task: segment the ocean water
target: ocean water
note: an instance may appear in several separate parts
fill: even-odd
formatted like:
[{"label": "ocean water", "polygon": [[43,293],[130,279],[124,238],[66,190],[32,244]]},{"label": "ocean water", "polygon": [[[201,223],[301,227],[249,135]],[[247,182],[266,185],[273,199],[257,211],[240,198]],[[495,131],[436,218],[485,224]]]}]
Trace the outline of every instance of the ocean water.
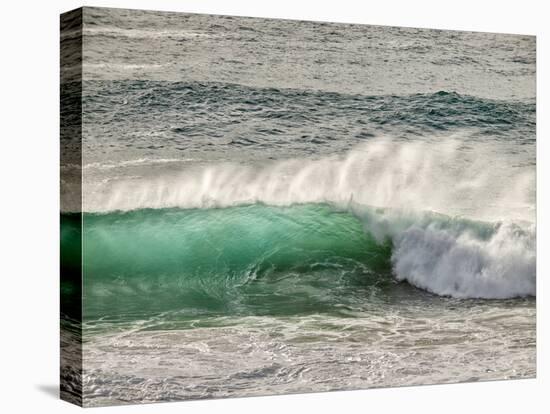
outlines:
[{"label": "ocean water", "polygon": [[[82,175],[82,234],[76,213],[80,199],[65,199],[62,226],[62,245],[83,245],[83,389],[85,406],[535,377],[536,373],[536,222],[535,165],[536,159],[535,38],[528,36],[90,8],[84,8],[82,77],[82,165],[64,165],[67,175],[75,167]],[[61,42],[77,34],[65,31]]]}]

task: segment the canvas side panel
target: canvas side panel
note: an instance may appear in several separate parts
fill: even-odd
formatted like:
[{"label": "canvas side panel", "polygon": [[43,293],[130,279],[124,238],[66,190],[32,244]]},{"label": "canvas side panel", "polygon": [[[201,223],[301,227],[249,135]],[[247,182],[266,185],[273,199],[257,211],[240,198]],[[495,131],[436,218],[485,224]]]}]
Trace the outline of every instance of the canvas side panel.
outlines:
[{"label": "canvas side panel", "polygon": [[81,206],[82,194],[82,8],[61,14],[60,25],[60,207],[60,333],[60,397],[64,400],[82,406],[82,210]]}]

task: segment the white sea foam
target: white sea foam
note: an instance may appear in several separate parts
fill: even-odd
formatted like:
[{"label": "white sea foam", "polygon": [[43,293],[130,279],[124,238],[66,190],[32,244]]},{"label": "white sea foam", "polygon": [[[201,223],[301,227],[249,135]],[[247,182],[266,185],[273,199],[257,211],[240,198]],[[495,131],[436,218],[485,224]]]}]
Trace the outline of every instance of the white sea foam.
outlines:
[{"label": "white sea foam", "polygon": [[493,299],[536,295],[536,231],[535,224],[523,223],[523,227],[512,222],[496,223],[475,222],[431,214],[403,212],[391,210],[374,212],[355,206],[351,209],[363,222],[367,231],[379,240],[391,239],[393,246],[391,258],[395,277],[422,289],[441,295],[463,298],[489,298]]},{"label": "white sea foam", "polygon": [[505,298],[519,296],[536,295],[536,252],[534,228],[521,229],[511,223],[500,226],[487,240],[478,239],[468,231],[456,232],[437,229],[430,226],[423,228],[413,226],[393,238],[394,248],[392,259],[396,279],[407,281],[413,285],[437,294],[463,298]]},{"label": "white sea foam", "polygon": [[[493,144],[464,144],[457,140],[449,139],[443,142],[401,142],[379,139],[356,148],[343,157],[336,156],[313,160],[292,159],[252,166],[233,163],[193,166],[176,173],[172,172],[153,177],[145,176],[141,179],[117,179],[104,186],[94,182],[84,182],[84,211],[102,212],[148,208],[188,208],[225,207],[259,202],[272,205],[285,205],[322,202],[342,205],[351,201],[364,205],[420,211],[430,211],[491,221],[516,220],[534,222],[535,204],[535,168],[516,167],[506,155],[498,152]],[[125,165],[138,164],[143,160],[125,161]]]}]

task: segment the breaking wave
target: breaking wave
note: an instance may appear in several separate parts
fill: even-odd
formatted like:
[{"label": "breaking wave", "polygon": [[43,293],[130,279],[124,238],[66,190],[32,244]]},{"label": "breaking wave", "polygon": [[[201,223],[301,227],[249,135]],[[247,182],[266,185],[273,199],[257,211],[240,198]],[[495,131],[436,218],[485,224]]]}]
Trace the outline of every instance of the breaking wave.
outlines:
[{"label": "breaking wave", "polygon": [[[341,287],[357,284],[374,287],[401,280],[433,294],[458,298],[506,298],[536,295],[536,230],[534,216],[534,169],[511,165],[504,155],[496,156],[491,145],[462,143],[453,140],[437,143],[376,140],[343,156],[308,160],[290,160],[252,166],[226,163],[215,165],[195,165],[178,172],[145,179],[134,177],[84,186],[84,266],[87,295],[95,296],[94,303],[140,296],[166,294],[165,304],[172,300],[226,307],[258,298],[293,298],[304,303],[341,303],[346,300],[328,297],[348,290]],[[75,234],[66,223],[66,243]],[[322,284],[325,293],[318,293]]]}]

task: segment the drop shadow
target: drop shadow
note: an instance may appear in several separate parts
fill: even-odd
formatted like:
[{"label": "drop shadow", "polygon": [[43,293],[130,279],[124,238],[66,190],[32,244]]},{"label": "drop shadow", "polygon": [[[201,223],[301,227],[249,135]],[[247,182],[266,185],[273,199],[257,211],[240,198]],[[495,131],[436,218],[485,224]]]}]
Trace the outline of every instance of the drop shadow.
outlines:
[{"label": "drop shadow", "polygon": [[43,393],[53,398],[58,399],[59,399],[60,392],[59,387],[58,385],[50,384],[41,384],[36,386],[37,389]]}]

